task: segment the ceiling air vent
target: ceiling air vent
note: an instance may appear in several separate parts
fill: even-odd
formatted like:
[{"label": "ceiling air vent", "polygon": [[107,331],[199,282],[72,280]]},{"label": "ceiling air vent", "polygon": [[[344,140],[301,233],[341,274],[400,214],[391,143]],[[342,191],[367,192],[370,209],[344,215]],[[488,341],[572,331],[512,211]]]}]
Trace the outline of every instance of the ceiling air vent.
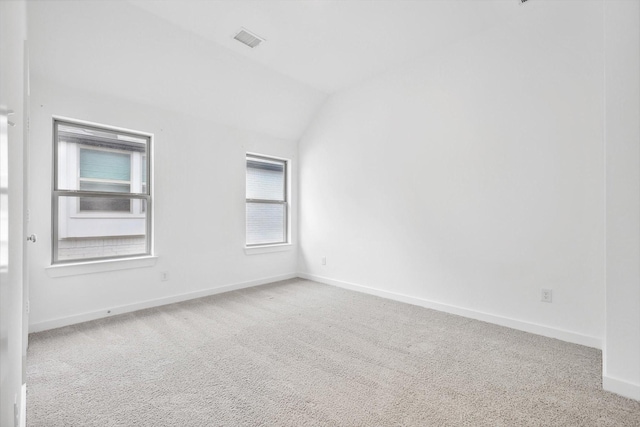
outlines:
[{"label": "ceiling air vent", "polygon": [[266,40],[254,34],[243,28],[235,35],[234,39],[252,48],[256,47]]}]

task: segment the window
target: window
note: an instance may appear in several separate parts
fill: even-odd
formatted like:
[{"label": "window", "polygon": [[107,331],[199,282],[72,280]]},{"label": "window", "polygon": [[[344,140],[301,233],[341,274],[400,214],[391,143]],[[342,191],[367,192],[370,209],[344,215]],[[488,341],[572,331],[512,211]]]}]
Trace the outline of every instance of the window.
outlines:
[{"label": "window", "polygon": [[151,139],[149,135],[63,120],[54,119],[53,239],[52,262],[57,263],[147,255],[151,254],[150,178],[150,151]]},{"label": "window", "polygon": [[254,155],[246,155],[246,246],[255,246],[288,243],[288,237],[287,166],[287,161],[278,159]]}]

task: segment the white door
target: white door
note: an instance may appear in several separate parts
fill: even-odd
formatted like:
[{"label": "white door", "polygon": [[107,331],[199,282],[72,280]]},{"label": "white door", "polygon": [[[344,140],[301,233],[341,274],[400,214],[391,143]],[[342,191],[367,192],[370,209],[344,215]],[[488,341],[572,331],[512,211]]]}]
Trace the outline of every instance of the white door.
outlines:
[{"label": "white door", "polygon": [[17,318],[14,304],[15,300],[14,296],[16,289],[9,276],[9,208],[8,131],[8,111],[0,108],[0,395],[2,399],[0,409],[1,418],[0,425],[8,425],[9,420],[13,421],[15,416],[13,403],[15,403],[18,382],[15,373],[16,367],[21,367],[21,361],[17,359],[13,343],[15,343],[14,332]]},{"label": "white door", "polygon": [[20,223],[16,228],[16,222],[23,220],[15,213],[21,211],[14,206],[22,204],[21,193],[12,180],[16,175],[10,172],[9,165],[12,169],[16,166],[9,161],[10,153],[9,147],[23,150],[21,136],[13,137],[14,133],[9,128],[18,125],[11,122],[12,112],[0,104],[0,378],[0,426],[18,426],[22,416],[24,405],[25,362],[24,343],[24,309],[22,272],[24,268],[22,261],[23,245],[21,233],[23,229]]}]

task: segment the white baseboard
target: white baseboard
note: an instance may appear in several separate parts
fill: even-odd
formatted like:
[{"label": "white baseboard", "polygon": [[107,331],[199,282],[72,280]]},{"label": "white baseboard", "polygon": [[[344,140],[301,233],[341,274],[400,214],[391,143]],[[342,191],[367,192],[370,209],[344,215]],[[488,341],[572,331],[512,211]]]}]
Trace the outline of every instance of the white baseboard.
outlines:
[{"label": "white baseboard", "polygon": [[618,379],[603,375],[603,389],[610,392],[632,399],[640,401],[640,385],[631,383]]},{"label": "white baseboard", "polygon": [[29,333],[38,332],[84,322],[149,308],[156,307],[179,302],[236,290],[257,286],[297,277],[296,272],[249,281],[233,284],[182,294],[115,307],[111,307],[96,311],[90,312],[34,323],[29,325]]},{"label": "white baseboard", "polygon": [[436,302],[421,298],[377,289],[365,286],[306,273],[298,273],[299,277],[351,290],[365,293],[431,309],[474,319],[507,327],[518,330],[598,349],[602,349],[602,339],[594,336],[589,336],[565,330],[523,321],[442,303]]}]

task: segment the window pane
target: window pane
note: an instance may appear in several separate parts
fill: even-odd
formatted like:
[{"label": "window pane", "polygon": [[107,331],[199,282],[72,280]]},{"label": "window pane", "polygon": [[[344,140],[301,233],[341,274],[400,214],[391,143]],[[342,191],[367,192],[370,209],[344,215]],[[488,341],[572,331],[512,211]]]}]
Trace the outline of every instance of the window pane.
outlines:
[{"label": "window pane", "polygon": [[247,245],[278,243],[282,243],[286,242],[286,213],[285,204],[257,203],[247,202],[246,207],[246,221]]},{"label": "window pane", "polygon": [[126,153],[122,153],[89,149],[80,149],[80,178],[91,178],[126,181],[130,181],[131,175],[131,155]]},{"label": "window pane", "polygon": [[246,195],[246,199],[255,199],[285,201],[285,162],[283,161],[258,159],[258,158],[247,157],[247,167],[246,182],[247,180]]},{"label": "window pane", "polygon": [[122,184],[106,182],[94,181],[87,181],[81,180],[79,186],[80,190],[91,191],[117,192],[124,193],[130,193],[130,184]]},{"label": "window pane", "polygon": [[142,181],[140,170],[146,171],[146,165],[137,167],[147,159],[149,138],[106,129],[101,130],[88,126],[77,125],[68,123],[56,122],[57,176],[57,190],[79,190],[81,184],[79,180],[83,178],[93,180],[120,181],[132,184],[127,191],[138,192]]},{"label": "window pane", "polygon": [[[110,218],[86,218],[74,221],[73,214],[76,210],[78,205],[85,203],[100,203],[99,200],[108,200],[105,198],[61,196],[58,200],[58,239],[57,244],[58,260],[63,261],[83,259],[147,254],[146,218],[133,215],[126,215]],[[133,200],[126,198],[107,199],[114,205],[125,206],[129,207]],[[142,204],[146,204],[146,200],[140,200]]]},{"label": "window pane", "polygon": [[123,212],[127,213],[131,212],[131,199],[110,198],[90,197],[83,197],[79,199],[79,211],[82,212],[92,211],[97,212]]}]

